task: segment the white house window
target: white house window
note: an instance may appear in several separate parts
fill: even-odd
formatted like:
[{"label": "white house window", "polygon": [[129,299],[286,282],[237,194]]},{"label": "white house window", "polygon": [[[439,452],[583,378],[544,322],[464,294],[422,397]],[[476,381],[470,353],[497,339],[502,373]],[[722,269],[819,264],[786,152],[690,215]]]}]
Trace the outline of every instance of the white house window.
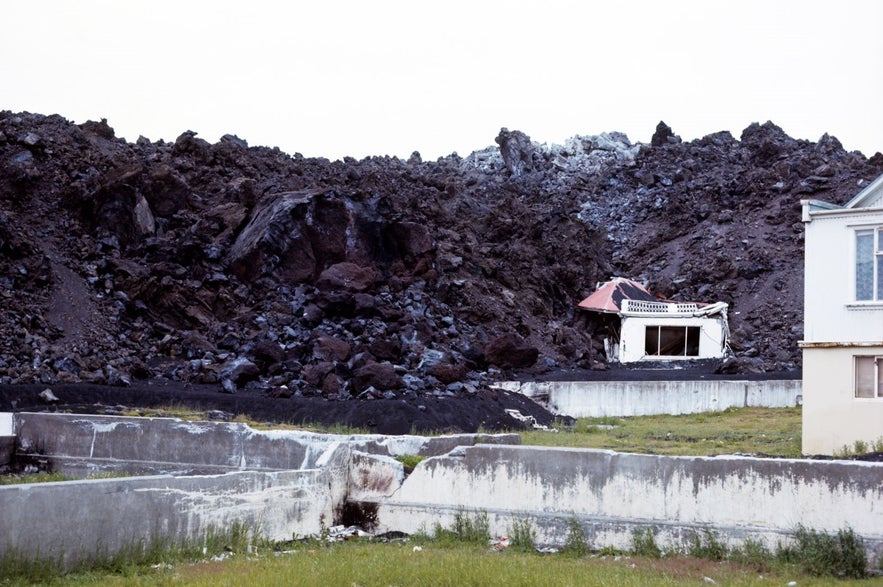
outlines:
[{"label": "white house window", "polygon": [[856,256],[855,279],[855,292],[857,301],[883,301],[883,236],[883,229],[878,228],[867,230],[856,231]]},{"label": "white house window", "polygon": [[700,326],[647,326],[645,333],[645,354],[651,356],[699,356]]},{"label": "white house window", "polygon": [[855,356],[855,398],[879,398],[883,397],[883,357],[877,356]]}]

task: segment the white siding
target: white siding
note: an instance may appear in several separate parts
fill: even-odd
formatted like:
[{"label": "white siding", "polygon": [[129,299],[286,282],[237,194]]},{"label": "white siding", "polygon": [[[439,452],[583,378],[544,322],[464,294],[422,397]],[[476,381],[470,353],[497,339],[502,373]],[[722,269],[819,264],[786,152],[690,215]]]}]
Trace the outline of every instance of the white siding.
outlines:
[{"label": "white siding", "polygon": [[866,207],[881,201],[870,194],[854,200],[856,208],[815,207],[812,202],[804,202],[805,240],[805,268],[803,366],[803,418],[802,451],[807,454],[832,454],[846,447],[852,448],[857,440],[868,443],[883,439],[883,398],[855,398],[854,355],[883,355],[883,301],[856,302],[856,231],[883,226],[883,209]]},{"label": "white siding", "polygon": [[825,215],[813,218],[806,226],[805,253],[805,296],[804,340],[808,342],[854,342],[869,341],[878,342],[883,340],[883,302],[855,302],[855,232],[858,227],[883,226],[883,209],[874,214]]},{"label": "white siding", "polygon": [[[706,358],[720,358],[724,356],[723,343],[726,335],[723,320],[718,317],[705,317],[623,316],[622,320],[620,340],[620,361],[624,363],[642,360],[669,360],[679,358],[685,359]],[[655,357],[645,355],[645,334],[647,326],[676,326],[680,327],[697,326],[701,327],[699,357]]]},{"label": "white siding", "polygon": [[864,348],[837,348],[803,349],[803,384],[802,450],[804,454],[832,454],[846,446],[852,449],[856,440],[871,444],[883,437],[883,398],[871,399],[858,399],[854,397],[853,380],[853,356],[857,354],[872,354],[883,355],[883,346]]}]

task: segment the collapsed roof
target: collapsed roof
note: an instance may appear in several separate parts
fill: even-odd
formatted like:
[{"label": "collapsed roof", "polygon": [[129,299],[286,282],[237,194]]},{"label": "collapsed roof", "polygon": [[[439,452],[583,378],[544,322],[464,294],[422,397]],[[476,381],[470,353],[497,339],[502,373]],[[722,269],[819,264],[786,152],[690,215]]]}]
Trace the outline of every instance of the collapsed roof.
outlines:
[{"label": "collapsed roof", "polygon": [[667,300],[651,293],[639,283],[625,278],[617,277],[607,282],[598,284],[596,291],[577,305],[581,308],[593,311],[619,314],[622,310],[622,300],[630,300],[654,302]]},{"label": "collapsed roof", "polygon": [[626,278],[616,277],[607,282],[598,285],[596,291],[578,304],[579,307],[591,311],[621,315],[650,314],[666,313],[670,315],[677,314],[691,316],[709,316],[726,311],[728,304],[721,302],[712,303],[696,302],[677,302],[651,293],[639,283]]}]

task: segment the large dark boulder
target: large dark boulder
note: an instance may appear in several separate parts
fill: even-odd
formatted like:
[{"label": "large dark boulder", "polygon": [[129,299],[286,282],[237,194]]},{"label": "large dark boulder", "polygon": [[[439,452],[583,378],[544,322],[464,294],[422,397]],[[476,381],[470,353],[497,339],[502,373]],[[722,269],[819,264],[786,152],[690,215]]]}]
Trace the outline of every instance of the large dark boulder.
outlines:
[{"label": "large dark boulder", "polygon": [[539,353],[537,348],[527,343],[518,334],[511,333],[495,338],[485,346],[484,353],[486,360],[490,363],[504,369],[526,368],[532,366],[537,360]]}]

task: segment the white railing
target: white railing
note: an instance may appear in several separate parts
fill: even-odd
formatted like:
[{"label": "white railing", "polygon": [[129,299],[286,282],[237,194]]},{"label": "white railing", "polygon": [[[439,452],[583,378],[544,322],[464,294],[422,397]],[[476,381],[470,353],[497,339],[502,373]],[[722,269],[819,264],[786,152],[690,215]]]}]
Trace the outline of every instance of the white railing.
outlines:
[{"label": "white railing", "polygon": [[622,311],[628,313],[667,313],[690,314],[698,311],[699,306],[695,303],[683,303],[630,300],[622,300]]}]

